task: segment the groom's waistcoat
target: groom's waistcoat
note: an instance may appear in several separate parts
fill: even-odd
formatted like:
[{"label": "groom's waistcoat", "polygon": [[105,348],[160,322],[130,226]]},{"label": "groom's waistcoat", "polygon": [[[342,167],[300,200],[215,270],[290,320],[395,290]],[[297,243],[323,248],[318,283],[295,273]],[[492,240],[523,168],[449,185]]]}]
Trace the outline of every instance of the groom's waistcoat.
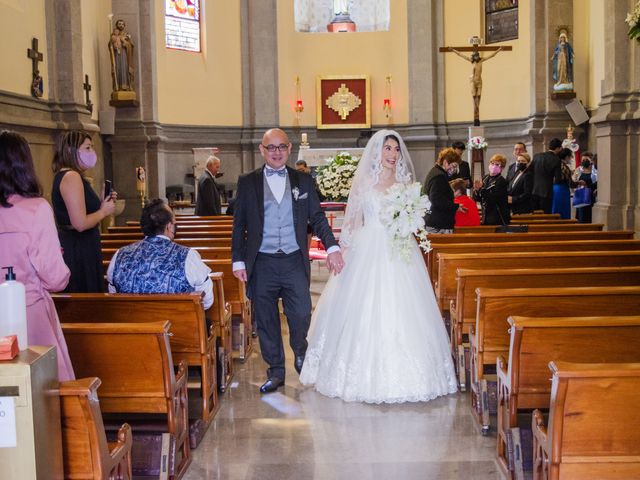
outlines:
[{"label": "groom's waistcoat", "polygon": [[276,253],[280,251],[288,254],[296,251],[300,248],[296,239],[293,217],[293,208],[290,182],[288,175],[286,178],[286,186],[282,201],[278,203],[269,186],[265,176],[263,176],[264,188],[264,221],[262,242],[260,246],[259,251],[263,253]]}]

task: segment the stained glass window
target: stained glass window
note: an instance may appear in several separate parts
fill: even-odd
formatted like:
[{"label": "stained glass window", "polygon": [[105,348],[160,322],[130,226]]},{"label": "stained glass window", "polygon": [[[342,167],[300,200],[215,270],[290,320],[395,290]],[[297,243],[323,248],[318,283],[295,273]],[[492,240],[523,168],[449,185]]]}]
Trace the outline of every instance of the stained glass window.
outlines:
[{"label": "stained glass window", "polygon": [[200,41],[200,0],[165,0],[165,29],[166,47],[169,48],[197,52],[201,52]]}]

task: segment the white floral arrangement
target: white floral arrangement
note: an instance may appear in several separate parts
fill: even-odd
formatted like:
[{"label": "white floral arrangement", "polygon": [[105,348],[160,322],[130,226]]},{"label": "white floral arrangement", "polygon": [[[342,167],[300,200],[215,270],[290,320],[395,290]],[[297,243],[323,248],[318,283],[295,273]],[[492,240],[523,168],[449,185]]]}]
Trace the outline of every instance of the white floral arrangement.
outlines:
[{"label": "white floral arrangement", "polygon": [[625,21],[630,27],[628,34],[629,38],[638,40],[640,43],[640,1],[638,1],[635,6],[632,12],[627,14]]},{"label": "white floral arrangement", "polygon": [[485,150],[488,146],[488,144],[485,138],[481,136],[474,136],[469,140],[468,144],[468,148],[475,150]]},{"label": "white floral arrangement", "polygon": [[389,187],[382,200],[380,215],[380,220],[387,229],[391,237],[394,251],[404,260],[409,260],[411,236],[415,235],[419,246],[423,251],[427,252],[431,250],[431,244],[427,237],[427,233],[424,228],[424,217],[427,211],[431,209],[431,204],[427,196],[421,194],[421,184],[417,182],[409,184],[403,184],[397,183]]},{"label": "white floral arrangement", "polygon": [[348,152],[344,151],[328,159],[326,164],[319,167],[317,170],[316,182],[320,191],[328,200],[337,201],[346,201],[350,191],[354,175],[358,165],[359,157],[353,156]]}]

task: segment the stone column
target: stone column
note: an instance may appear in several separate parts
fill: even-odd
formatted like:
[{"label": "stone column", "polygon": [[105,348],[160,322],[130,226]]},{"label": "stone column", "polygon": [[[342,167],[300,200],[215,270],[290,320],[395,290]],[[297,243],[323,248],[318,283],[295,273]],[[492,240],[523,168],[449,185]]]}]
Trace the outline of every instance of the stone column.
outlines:
[{"label": "stone column", "polygon": [[594,208],[593,221],[597,223],[605,223],[609,229],[635,229],[640,223],[640,200],[638,190],[640,175],[638,160],[640,156],[639,136],[640,132],[640,44],[627,38],[628,25],[623,21],[636,2],[630,0],[604,0],[607,14],[604,19],[605,42],[604,55],[606,73],[604,78],[602,96],[599,106],[591,121],[596,130],[598,165],[598,201]]},{"label": "stone column", "polygon": [[[119,196],[127,201],[123,217],[128,219],[139,218],[141,207],[135,184],[135,166],[144,166],[147,173],[147,198],[165,197],[165,159],[158,146],[163,139],[161,129],[158,123],[157,93],[156,40],[156,14],[153,0],[113,0],[112,4],[113,22],[122,18],[126,23],[126,29],[132,37],[134,44],[134,86],[139,104],[135,107],[120,107],[116,108],[115,127],[115,135],[109,138],[112,148],[114,186],[118,190]],[[103,67],[110,68],[110,64]]]}]

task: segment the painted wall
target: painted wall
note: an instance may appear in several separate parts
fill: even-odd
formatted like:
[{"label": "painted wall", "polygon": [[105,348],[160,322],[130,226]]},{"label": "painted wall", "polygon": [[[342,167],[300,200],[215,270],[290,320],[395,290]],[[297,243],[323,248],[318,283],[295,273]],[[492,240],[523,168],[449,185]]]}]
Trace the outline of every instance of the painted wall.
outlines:
[{"label": "painted wall", "polygon": [[202,51],[198,53],[167,49],[165,45],[164,12],[164,1],[153,1],[155,9],[158,81],[157,90],[159,121],[166,124],[242,126],[241,58],[240,41],[240,0],[227,0],[223,1],[203,0],[201,14],[201,43]]},{"label": "painted wall", "polygon": [[[491,45],[511,45],[514,49],[510,52],[501,52],[496,56],[484,63],[482,75],[483,85],[480,107],[480,120],[492,120],[529,117],[531,89],[529,81],[530,71],[530,54],[531,50],[529,17],[531,4],[529,0],[520,0],[519,5],[519,39]],[[447,122],[469,122],[473,120],[473,104],[469,81],[472,70],[471,63],[452,53],[443,53],[445,57],[445,113]],[[474,35],[484,37],[483,15],[483,2],[471,2],[467,0],[445,0],[444,5],[445,28],[444,26],[445,46],[468,46],[470,37]]]},{"label": "painted wall", "polygon": [[576,63],[575,82],[579,97],[587,109],[596,109],[601,99],[601,83],[604,78],[604,27],[605,9],[603,0],[574,0],[574,15],[576,46],[575,50]]},{"label": "painted wall", "polygon": [[39,39],[39,45],[38,50],[43,53],[43,61],[39,63],[40,74],[43,78],[44,93],[42,98],[47,100],[48,96],[47,50],[47,41],[45,15],[45,0],[33,0],[17,1],[0,0],[0,27],[4,36],[4,41],[0,43],[0,57],[3,65],[2,69],[3,73],[0,77],[0,90],[30,96],[30,86],[32,75],[32,61],[26,54],[31,45],[33,36]]},{"label": "painted wall", "polygon": [[396,124],[406,124],[409,118],[408,109],[409,96],[408,89],[408,57],[407,0],[392,0],[391,5],[391,21],[390,30],[385,32],[339,33],[299,33],[295,31],[293,0],[278,0],[277,22],[278,40],[278,76],[280,101],[279,106],[280,124],[284,126],[298,126],[294,109],[296,98],[295,77],[300,76],[301,94],[305,109],[300,116],[299,126],[316,126],[316,76],[321,75],[353,75],[366,74],[370,76],[372,125],[384,125],[388,123],[383,110],[383,100],[386,95],[386,76],[391,75],[392,122]]}]

